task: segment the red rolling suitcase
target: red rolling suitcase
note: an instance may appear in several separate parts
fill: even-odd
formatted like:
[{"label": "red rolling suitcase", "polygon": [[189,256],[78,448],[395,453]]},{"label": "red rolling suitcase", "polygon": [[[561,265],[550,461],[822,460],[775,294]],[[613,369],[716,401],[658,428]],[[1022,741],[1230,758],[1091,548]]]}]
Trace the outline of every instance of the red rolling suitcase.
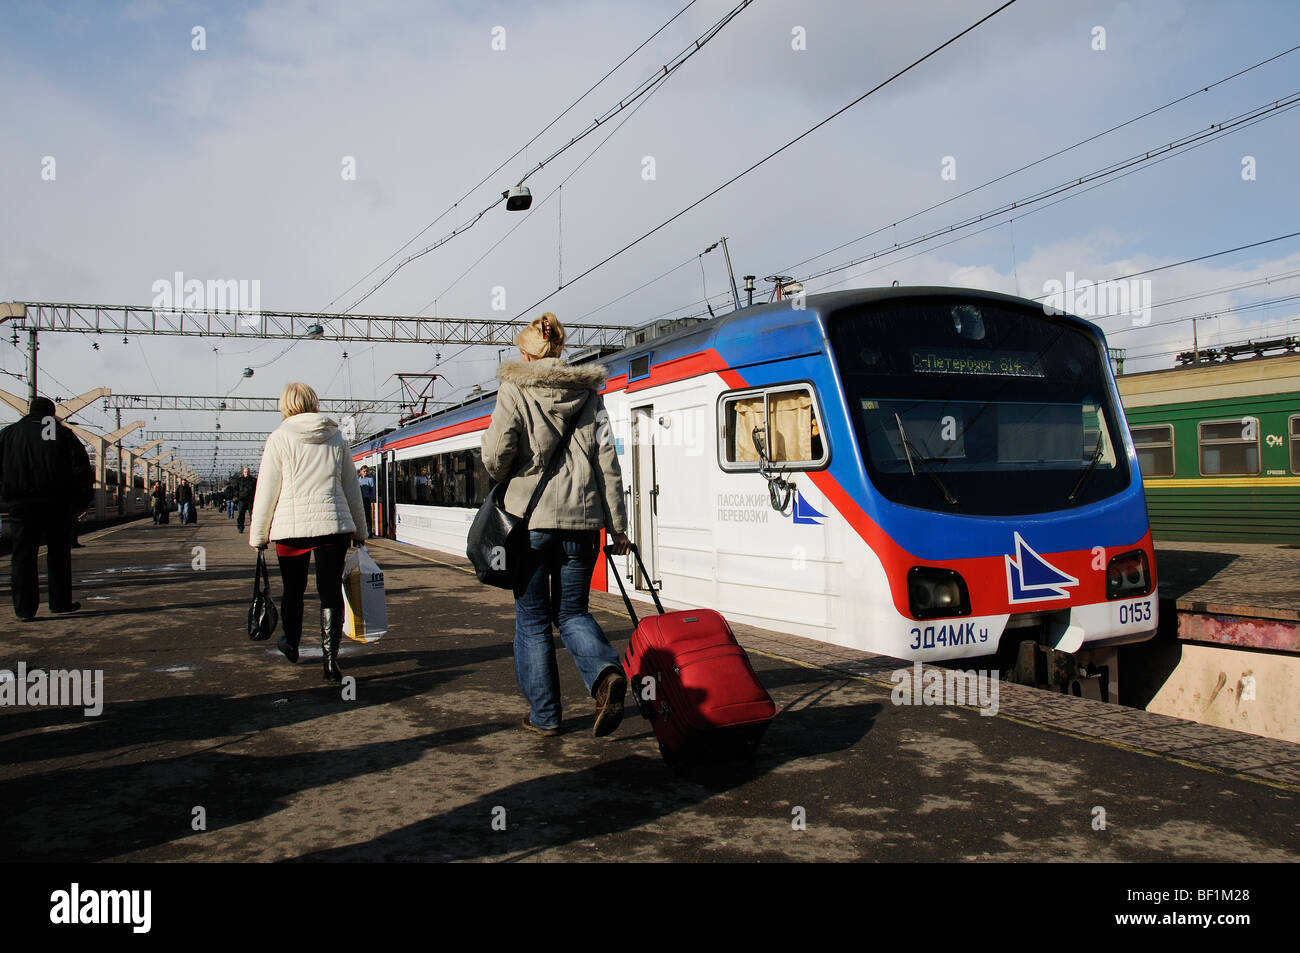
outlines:
[{"label": "red rolling suitcase", "polygon": [[[655,589],[650,590],[659,614],[639,621],[619,573],[614,571],[634,628],[622,662],[640,712],[653,726],[663,757],[671,764],[755,758],[759,741],[776,714],[776,706],[756,676],[744,650],[738,644],[724,617],[712,610],[702,609],[665,613]],[[632,551],[644,574],[645,570],[635,546]]]}]

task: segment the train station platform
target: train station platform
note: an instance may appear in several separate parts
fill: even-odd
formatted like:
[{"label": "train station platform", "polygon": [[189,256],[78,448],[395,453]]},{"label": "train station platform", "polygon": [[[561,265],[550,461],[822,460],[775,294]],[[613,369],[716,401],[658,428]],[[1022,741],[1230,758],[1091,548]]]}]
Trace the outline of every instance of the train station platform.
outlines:
[{"label": "train station platform", "polygon": [[1300,743],[1300,547],[1281,544],[1166,542],[1155,541],[1161,599],[1162,631],[1159,640],[1128,653],[1138,661],[1142,682],[1132,702],[1146,709],[1221,727],[1241,730]]},{"label": "train station platform", "polygon": [[[926,704],[925,695],[902,697],[895,672],[913,670],[908,663],[742,626],[736,630],[779,709],[753,770],[730,767],[676,774],[661,761],[650,727],[633,710],[612,737],[591,738],[592,706],[569,659],[559,651],[566,733],[548,739],[523,731],[512,660],[513,604],[508,593],[480,586],[457,558],[380,540],[370,548],[386,575],[391,632],[375,645],[345,642],[341,667],[356,679],[354,700],[321,679],[319,653],[305,633],[303,660],[292,666],[268,643],[250,643],[244,631],[254,553],[225,516],[201,509],[197,526],[135,522],[85,536],[73,557],[78,614],[4,625],[2,669],[102,671],[101,713],[78,706],[0,706],[0,857],[17,861],[548,860],[743,861],[1293,861],[1300,860],[1300,745],[1001,682],[995,705]],[[618,648],[631,629],[617,597],[597,594],[592,609]]]}]

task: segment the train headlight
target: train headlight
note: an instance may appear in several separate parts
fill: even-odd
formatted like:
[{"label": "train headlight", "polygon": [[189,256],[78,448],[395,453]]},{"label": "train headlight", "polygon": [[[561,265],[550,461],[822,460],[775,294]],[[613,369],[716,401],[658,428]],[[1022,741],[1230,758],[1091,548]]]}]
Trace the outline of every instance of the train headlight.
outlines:
[{"label": "train headlight", "polygon": [[941,617],[969,615],[971,611],[968,590],[960,574],[953,570],[934,567],[915,566],[909,570],[907,580],[910,614],[917,620]]},{"label": "train headlight", "polygon": [[1141,550],[1134,550],[1113,557],[1108,563],[1106,575],[1106,595],[1108,599],[1116,599],[1148,594],[1151,588],[1151,578],[1147,554]]}]

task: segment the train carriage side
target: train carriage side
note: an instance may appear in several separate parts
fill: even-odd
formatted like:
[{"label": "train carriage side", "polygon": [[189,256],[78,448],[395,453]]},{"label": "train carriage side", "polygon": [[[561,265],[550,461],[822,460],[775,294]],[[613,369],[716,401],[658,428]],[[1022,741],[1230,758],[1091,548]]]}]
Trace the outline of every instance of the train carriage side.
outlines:
[{"label": "train carriage side", "polygon": [[[1006,631],[1070,652],[1147,638],[1156,627],[1155,567],[1138,469],[1099,331],[1078,319],[1049,318],[1032,302],[979,292],[949,289],[877,289],[749,308],[602,359],[612,373],[605,397],[625,479],[631,534],[646,556],[649,578],[641,579],[624,558],[611,565],[642,590],[654,584],[670,607],[711,606],[735,620],[904,658],[939,659],[990,655]],[[492,409],[487,401],[391,434],[387,446],[428,455],[472,448]],[[414,523],[423,511],[398,509],[398,537],[463,554],[469,502],[437,528]]]},{"label": "train carriage side", "polygon": [[1216,365],[1171,369],[1119,377],[1119,386],[1138,451],[1154,533],[1160,539],[1273,543],[1300,542],[1300,355],[1285,355]]}]

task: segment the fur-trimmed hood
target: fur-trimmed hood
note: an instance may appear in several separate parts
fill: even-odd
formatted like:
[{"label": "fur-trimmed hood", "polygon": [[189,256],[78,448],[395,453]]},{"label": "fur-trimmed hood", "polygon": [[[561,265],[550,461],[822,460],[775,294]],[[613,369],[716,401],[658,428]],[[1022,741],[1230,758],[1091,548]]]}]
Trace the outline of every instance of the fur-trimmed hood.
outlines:
[{"label": "fur-trimmed hood", "polygon": [[586,364],[570,365],[557,358],[548,358],[529,362],[525,361],[508,362],[499,367],[498,378],[503,382],[509,382],[521,387],[549,387],[564,389],[601,390],[608,376],[608,371],[604,366]]},{"label": "fur-trimmed hood", "polygon": [[557,432],[567,420],[585,404],[592,391],[600,391],[609,373],[606,368],[594,365],[568,365],[556,357],[527,362],[522,361],[503,364],[497,372],[504,391],[513,386],[519,388],[519,404],[531,407],[555,421],[553,427]]}]

